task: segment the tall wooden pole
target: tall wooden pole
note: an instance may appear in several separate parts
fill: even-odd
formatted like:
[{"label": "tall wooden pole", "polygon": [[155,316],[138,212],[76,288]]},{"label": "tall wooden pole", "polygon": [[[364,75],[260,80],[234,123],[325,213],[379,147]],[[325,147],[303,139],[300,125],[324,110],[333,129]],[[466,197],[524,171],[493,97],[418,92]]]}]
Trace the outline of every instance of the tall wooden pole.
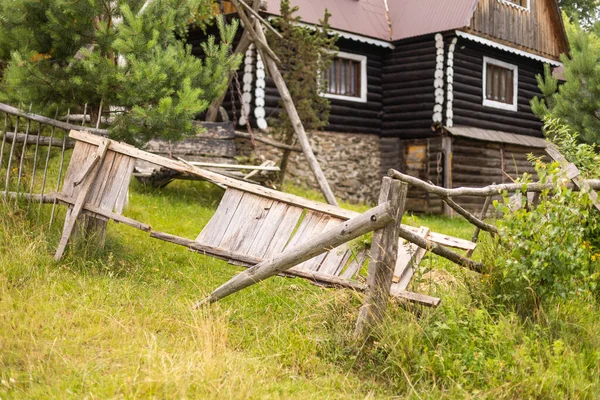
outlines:
[{"label": "tall wooden pole", "polygon": [[388,302],[398,251],[398,235],[405,206],[408,184],[386,177],[383,180],[379,200],[380,204],[390,202],[394,208],[394,215],[395,221],[374,232],[371,249],[371,259],[368,272],[366,297],[363,305],[360,309],[354,335],[361,340],[368,336],[373,326],[383,319]]},{"label": "tall wooden pole", "polygon": [[[338,205],[334,195],[312,150],[307,136],[288,89],[275,61],[262,52],[260,46],[257,46],[265,62],[278,90],[301,147],[306,157],[309,167],[313,173],[321,190],[329,204]],[[255,31],[259,41],[260,41],[266,46],[266,39],[258,20]],[[243,12],[243,10],[238,10],[238,12]]]}]

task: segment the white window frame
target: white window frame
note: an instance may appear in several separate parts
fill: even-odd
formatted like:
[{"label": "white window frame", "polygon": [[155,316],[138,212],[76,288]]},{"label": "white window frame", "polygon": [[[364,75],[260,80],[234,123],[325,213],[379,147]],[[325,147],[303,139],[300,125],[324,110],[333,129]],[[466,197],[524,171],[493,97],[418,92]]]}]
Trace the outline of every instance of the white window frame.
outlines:
[{"label": "white window frame", "polygon": [[[481,105],[511,111],[518,111],[518,66],[484,56],[483,60],[482,81],[482,95],[483,101]],[[486,98],[487,78],[487,63],[508,69],[513,70],[513,99],[512,104],[505,103],[492,100]]]},{"label": "white window frame", "polygon": [[324,92],[323,91],[322,96],[327,98],[348,101],[364,103],[368,102],[367,101],[367,56],[357,54],[342,52],[337,51],[335,57],[338,58],[347,59],[360,62],[361,69],[360,84],[361,88],[360,89],[361,96],[359,97],[335,94]]},{"label": "white window frame", "polygon": [[527,0],[527,7],[524,7],[514,3],[509,0],[497,0],[500,2],[513,7],[520,10],[530,12],[531,7],[531,0]]}]

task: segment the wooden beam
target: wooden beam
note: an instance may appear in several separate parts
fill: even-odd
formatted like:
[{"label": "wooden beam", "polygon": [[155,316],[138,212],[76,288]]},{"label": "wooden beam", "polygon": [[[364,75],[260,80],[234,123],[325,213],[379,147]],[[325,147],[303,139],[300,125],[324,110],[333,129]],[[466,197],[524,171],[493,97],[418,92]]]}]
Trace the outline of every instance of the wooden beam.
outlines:
[{"label": "wooden beam", "polygon": [[235,131],[235,137],[238,137],[246,139],[252,139],[252,138],[256,141],[264,143],[276,148],[278,148],[295,152],[302,152],[302,148],[289,145],[273,140],[256,135],[251,135],[248,133],[237,131]]},{"label": "wooden beam", "polygon": [[[280,72],[274,59],[267,57],[263,53],[263,58],[276,85],[289,118],[308,163],[309,167],[313,173],[318,184],[328,203],[337,206],[338,204],[332,191],[311,148],[309,141],[286,84]],[[261,41],[266,41],[264,34],[259,24],[257,26],[257,33]]]},{"label": "wooden beam", "polygon": [[[430,184],[419,179],[392,169],[387,172],[389,176],[419,187],[429,193],[437,194],[441,197],[446,196],[450,197],[465,196],[488,197],[488,196],[501,195],[504,191],[511,192],[521,191],[525,187],[528,192],[539,192],[556,187],[556,185],[549,183],[544,184],[538,183],[531,183],[526,185],[520,184],[500,184],[492,185],[481,188],[466,187],[447,189]],[[598,190],[600,189],[600,180],[594,179],[582,181],[592,188]],[[572,188],[577,188],[573,183],[566,186]]]},{"label": "wooden beam", "polygon": [[[121,215],[98,207],[86,201],[83,206],[83,210],[88,212],[92,214],[99,215],[113,220],[116,222],[121,223],[146,232],[150,232],[152,228],[148,225],[130,218]],[[75,205],[76,199],[72,198],[60,193],[51,193],[48,197],[69,205]]]},{"label": "wooden beam", "polygon": [[[186,247],[201,254],[216,257],[237,265],[248,266],[259,264],[261,260],[257,258],[209,246],[206,246],[192,240],[162,232],[152,231],[150,234],[151,237]],[[285,275],[290,275],[295,276],[309,280],[317,284],[350,289],[360,291],[365,291],[366,285],[360,282],[314,271],[310,271],[290,269],[285,271]],[[430,307],[435,307],[440,304],[441,299],[430,296],[415,293],[403,290],[393,290],[391,295],[396,298]]]},{"label": "wooden beam", "polygon": [[384,204],[388,203],[392,205],[394,220],[395,221],[375,231],[373,235],[367,281],[367,289],[364,302],[360,309],[354,333],[356,338],[363,340],[370,335],[371,329],[382,321],[386,310],[398,253],[398,233],[405,208],[407,190],[408,184],[384,176],[378,204]]},{"label": "wooden beam", "polygon": [[297,265],[329,250],[369,232],[382,227],[394,221],[395,208],[388,202],[378,206],[327,231],[318,235],[307,241],[285,250],[281,253],[264,261],[237,275],[215,290],[206,298],[194,306],[198,307],[203,304],[212,303],[225,297],[277,274],[284,272]]},{"label": "wooden beam", "polygon": [[549,156],[553,159],[563,164],[567,171],[567,175],[578,188],[583,189],[589,190],[589,195],[594,205],[594,207],[600,211],[600,200],[598,194],[583,180],[579,178],[580,171],[578,169],[574,164],[569,162],[560,152],[554,145],[551,144],[546,147],[546,151]]},{"label": "wooden beam", "polygon": [[[59,121],[39,115],[22,111],[19,109],[0,102],[0,112],[3,112],[47,125],[66,130],[79,129],[83,127],[76,125],[65,122]],[[93,133],[97,135],[108,136],[108,131],[103,129],[99,129],[84,127],[85,130]]]}]

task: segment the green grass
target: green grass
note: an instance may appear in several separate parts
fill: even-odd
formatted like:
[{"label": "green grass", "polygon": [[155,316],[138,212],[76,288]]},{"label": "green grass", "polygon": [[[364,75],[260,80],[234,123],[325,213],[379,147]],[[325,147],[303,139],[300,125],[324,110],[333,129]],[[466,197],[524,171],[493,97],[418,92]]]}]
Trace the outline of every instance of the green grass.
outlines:
[{"label": "green grass", "polygon": [[[383,328],[377,331],[374,343],[355,343],[351,335],[362,296],[347,290],[321,289],[300,279],[274,277],[201,310],[193,311],[189,306],[241,270],[222,261],[189,252],[184,248],[149,238],[147,234],[119,224],[109,223],[106,247],[100,251],[83,247],[71,252],[58,264],[51,259],[62,228],[63,211],[51,229],[36,222],[37,209],[0,204],[0,399],[45,398],[299,398],[303,399],[344,398],[595,398],[600,391],[599,377],[600,355],[600,310],[595,302],[580,299],[554,305],[536,322],[493,307],[480,277],[431,255],[426,258],[415,284],[420,291],[442,297],[444,303],[436,310],[391,305]],[[154,229],[194,238],[213,213],[223,191],[206,183],[177,182],[162,190],[149,190],[134,182],[126,215],[152,225]],[[461,220],[407,215],[404,222],[469,239],[473,228]],[[295,193],[318,199],[316,194],[293,187]],[[485,257],[485,251],[477,251],[476,258]],[[47,222],[48,205],[42,213]]]}]

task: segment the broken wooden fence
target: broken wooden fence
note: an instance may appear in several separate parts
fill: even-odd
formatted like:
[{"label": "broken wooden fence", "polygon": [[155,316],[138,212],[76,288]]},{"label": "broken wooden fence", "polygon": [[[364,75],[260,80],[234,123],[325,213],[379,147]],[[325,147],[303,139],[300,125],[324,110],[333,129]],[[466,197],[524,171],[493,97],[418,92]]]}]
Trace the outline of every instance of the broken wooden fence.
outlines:
[{"label": "broken wooden fence", "polygon": [[[41,210],[45,203],[51,203],[51,210],[48,223],[52,226],[55,216],[57,200],[48,194],[52,191],[56,191],[61,187],[65,172],[65,163],[68,158],[68,153],[75,143],[68,138],[68,132],[72,129],[81,129],[81,126],[70,123],[70,116],[68,112],[64,121],[60,121],[10,106],[6,104],[0,103],[0,199],[4,199],[6,205],[14,205],[22,201],[26,202],[30,211],[34,206],[38,208],[37,213],[38,223],[42,214]],[[105,130],[93,128],[85,128],[99,134],[106,134]],[[86,106],[82,106],[85,116],[90,111]]]}]

